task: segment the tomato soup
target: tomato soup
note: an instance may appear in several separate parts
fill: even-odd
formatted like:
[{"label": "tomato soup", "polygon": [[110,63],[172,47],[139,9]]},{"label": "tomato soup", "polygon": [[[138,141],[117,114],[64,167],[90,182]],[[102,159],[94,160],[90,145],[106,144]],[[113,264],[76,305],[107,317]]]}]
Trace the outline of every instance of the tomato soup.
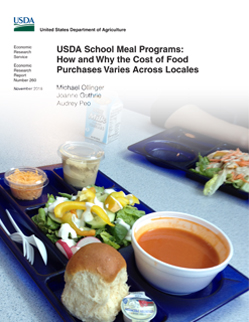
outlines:
[{"label": "tomato soup", "polygon": [[138,238],[137,242],[147,253],[159,260],[169,264],[187,268],[207,268],[219,264],[219,257],[215,249],[210,244],[200,237],[190,232],[176,228],[156,228],[145,232]]}]

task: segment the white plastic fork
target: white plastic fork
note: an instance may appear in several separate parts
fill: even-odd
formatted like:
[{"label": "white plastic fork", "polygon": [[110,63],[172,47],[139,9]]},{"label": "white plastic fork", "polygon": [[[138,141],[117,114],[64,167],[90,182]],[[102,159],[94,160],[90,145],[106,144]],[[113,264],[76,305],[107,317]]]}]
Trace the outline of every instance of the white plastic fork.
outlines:
[{"label": "white plastic fork", "polygon": [[[31,244],[36,247],[37,247],[46,266],[47,262],[47,251],[45,246],[42,241],[33,234],[29,236],[24,235],[23,233],[17,225],[7,209],[6,208],[6,212],[9,218],[13,225],[20,234],[21,234],[22,238],[26,240],[28,244],[32,247],[30,244]],[[32,250],[31,251],[32,253]]]},{"label": "white plastic fork", "polygon": [[[29,241],[26,241],[28,245],[27,252],[27,258],[31,264],[32,266],[34,262],[35,253],[34,252],[34,248],[27,242]],[[12,233],[10,236],[11,239],[16,242],[22,243],[23,238],[25,238],[18,232],[14,232],[16,233]]]},{"label": "white plastic fork", "polygon": [[[0,218],[0,226],[3,228],[7,235],[9,235],[11,239],[19,243],[22,243],[23,247],[23,255],[33,266],[34,260],[34,250],[33,248],[23,236],[18,232],[11,234],[8,230]],[[13,236],[14,235],[16,236]]]}]

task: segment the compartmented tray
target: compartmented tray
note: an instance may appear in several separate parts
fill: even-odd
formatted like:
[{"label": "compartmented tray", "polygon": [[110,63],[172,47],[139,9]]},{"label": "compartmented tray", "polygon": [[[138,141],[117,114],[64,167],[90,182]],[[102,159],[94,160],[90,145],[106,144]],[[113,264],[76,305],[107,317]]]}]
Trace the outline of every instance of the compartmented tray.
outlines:
[{"label": "compartmented tray", "polygon": [[[60,298],[64,287],[64,272],[67,260],[61,252],[56,247],[39,229],[30,218],[37,213],[37,209],[45,204],[48,193],[56,195],[60,192],[72,193],[76,193],[75,189],[64,182],[61,164],[41,167],[46,173],[49,179],[49,184],[44,189],[42,196],[38,199],[34,201],[21,201],[12,197],[9,187],[5,185],[3,178],[3,174],[0,174],[0,217],[10,232],[14,232],[14,229],[5,212],[7,208],[25,234],[29,234],[33,233],[45,243],[48,253],[48,265],[44,264],[36,248],[35,251],[35,261],[33,266],[22,256],[22,246],[12,241],[0,226],[0,236],[27,271],[41,290],[51,303],[61,317],[63,321],[70,322],[79,322],[79,320],[73,317],[66,309],[61,302]],[[206,288],[199,292],[186,296],[176,296],[168,295],[157,290],[148,284],[140,274],[136,267],[132,245],[119,250],[127,262],[127,268],[129,279],[130,291],[144,291],[157,305],[158,312],[152,322],[161,322],[165,321],[170,322],[183,322],[196,321],[216,309],[249,290],[249,279],[230,265],[213,280]],[[122,190],[127,193],[129,192],[99,171],[97,178],[96,184],[108,188],[113,188],[117,190]],[[137,207],[147,213],[154,211],[142,202]],[[119,322],[123,321],[122,313],[119,314],[114,322]]]},{"label": "compartmented tray", "polygon": [[[204,183],[210,179],[202,175],[190,171],[190,169],[194,169],[197,161],[198,161],[198,154],[205,156],[217,150],[236,150],[240,146],[235,146],[215,139],[204,135],[180,128],[174,126],[174,128],[166,130],[127,147],[129,151],[142,155],[149,161],[154,164],[161,167],[177,169],[185,171],[188,177],[189,177]],[[232,185],[224,184],[218,189],[245,199],[249,199],[249,194],[241,190],[234,188]],[[241,148],[241,151],[248,153],[248,150]]]}]

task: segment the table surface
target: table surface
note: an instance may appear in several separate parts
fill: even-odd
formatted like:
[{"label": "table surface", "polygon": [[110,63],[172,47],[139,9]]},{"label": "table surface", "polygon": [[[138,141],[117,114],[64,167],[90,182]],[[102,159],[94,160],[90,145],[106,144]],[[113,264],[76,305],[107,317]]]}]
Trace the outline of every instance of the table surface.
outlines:
[{"label": "table surface", "polygon": [[[103,146],[105,153],[105,157],[100,166],[100,170],[126,189],[134,194],[145,203],[156,211],[169,210],[190,213],[210,221],[222,229],[230,238],[234,247],[234,255],[230,264],[245,275],[249,277],[249,252],[248,241],[249,219],[248,202],[237,197],[218,191],[211,197],[204,196],[202,192],[203,184],[190,179],[176,171],[158,167],[150,163],[144,158],[127,150],[128,146],[162,131],[162,129],[152,124],[149,117],[123,108],[121,132],[119,138],[115,141]],[[11,167],[26,165],[38,167],[62,162],[57,152],[59,145],[68,140],[75,141],[84,140],[84,126],[85,112],[77,109],[77,115],[68,109],[61,110],[57,108],[43,107],[37,110],[35,116],[31,120],[25,117],[25,105],[19,110],[14,106],[1,112],[0,126],[1,144],[0,172],[4,172]],[[2,240],[0,238],[0,280],[1,290],[0,315],[6,321],[24,321],[41,322],[46,321],[61,322],[61,319],[52,306]],[[201,319],[202,322],[237,321],[249,321],[248,309],[249,305],[249,291]]]}]

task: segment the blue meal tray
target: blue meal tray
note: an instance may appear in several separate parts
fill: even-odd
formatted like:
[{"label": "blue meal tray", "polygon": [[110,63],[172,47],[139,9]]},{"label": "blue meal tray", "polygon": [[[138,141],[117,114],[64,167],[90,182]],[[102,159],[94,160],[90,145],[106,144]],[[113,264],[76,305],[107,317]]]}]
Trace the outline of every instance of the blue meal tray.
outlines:
[{"label": "blue meal tray", "polygon": [[[43,206],[47,200],[47,193],[51,194],[58,195],[58,192],[73,193],[77,191],[63,180],[63,173],[61,164],[41,167],[46,173],[49,179],[49,184],[44,189],[42,196],[38,199],[34,201],[22,201],[14,198],[11,194],[9,187],[5,185],[3,178],[4,174],[0,174],[0,217],[10,232],[15,232],[5,212],[7,208],[25,234],[29,234],[33,233],[45,243],[48,253],[48,265],[44,264],[36,248],[35,251],[35,261],[33,266],[22,256],[22,246],[12,241],[1,227],[0,230],[0,236],[36,283],[58,313],[63,321],[70,322],[79,322],[79,320],[72,316],[63,305],[60,299],[64,286],[64,273],[67,260],[61,252],[56,247],[39,229],[30,218],[37,213],[38,208]],[[177,296],[169,295],[157,290],[153,287],[141,276],[136,267],[132,245],[119,250],[127,262],[128,280],[130,287],[130,291],[143,291],[156,303],[158,311],[156,316],[151,322],[183,322],[196,321],[242,294],[249,290],[249,279],[231,266],[227,266],[225,270],[216,276],[214,280],[202,291],[186,296]],[[101,172],[99,170],[96,182],[96,185],[123,191],[129,193],[125,189]],[[142,202],[138,206],[139,210],[144,210],[147,214],[154,211]],[[123,322],[122,312],[116,318],[115,322]]]},{"label": "blue meal tray", "polygon": [[[239,147],[244,152],[249,152],[239,146],[235,146],[195,132],[177,127],[174,127],[147,138],[132,145],[128,146],[128,150],[143,156],[152,163],[158,166],[168,168],[177,169],[185,171],[187,176],[204,183],[210,179],[202,175],[190,171],[190,169],[194,169],[197,161],[199,160],[198,156],[199,152],[203,157],[217,150],[235,150]],[[223,184],[219,189],[228,193],[245,199],[249,199],[249,194],[246,192],[235,188],[231,185],[227,184]]]}]

